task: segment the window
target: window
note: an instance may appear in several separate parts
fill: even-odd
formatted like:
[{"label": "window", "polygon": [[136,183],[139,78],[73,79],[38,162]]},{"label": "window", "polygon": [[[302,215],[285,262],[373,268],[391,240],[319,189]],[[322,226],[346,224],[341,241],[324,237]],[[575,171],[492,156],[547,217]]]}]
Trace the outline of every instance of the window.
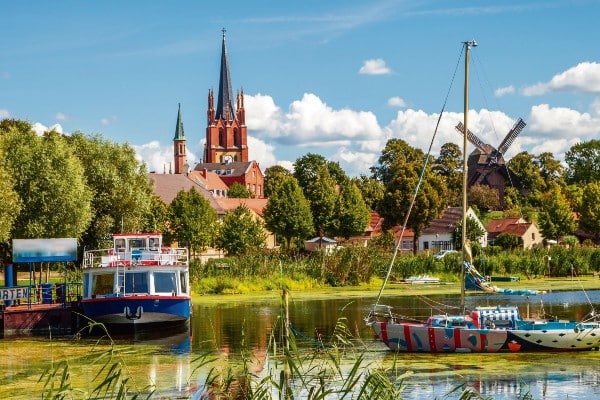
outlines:
[{"label": "window", "polygon": [[154,284],[156,293],[173,293],[173,294],[177,293],[176,272],[154,272]]},{"label": "window", "polygon": [[126,272],[125,277],[125,294],[140,293],[149,293],[148,282],[148,274],[145,272]]},{"label": "window", "polygon": [[92,297],[106,295],[114,293],[114,273],[109,273],[107,274],[94,274],[92,280],[92,291],[91,293]]},{"label": "window", "polygon": [[185,293],[184,294],[188,292],[187,287],[187,273],[182,271],[181,273],[180,271],[180,279],[181,289],[181,293]]}]

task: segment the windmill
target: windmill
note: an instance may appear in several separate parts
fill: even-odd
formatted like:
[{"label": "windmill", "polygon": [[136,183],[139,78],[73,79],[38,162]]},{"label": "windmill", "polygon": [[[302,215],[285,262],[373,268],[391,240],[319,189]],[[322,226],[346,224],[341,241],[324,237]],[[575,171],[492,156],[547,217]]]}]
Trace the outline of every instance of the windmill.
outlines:
[{"label": "windmill", "polygon": [[[479,184],[488,186],[498,190],[501,204],[503,204],[504,194],[504,189],[507,181],[521,190],[515,176],[507,167],[504,159],[504,155],[516,138],[519,135],[526,125],[522,118],[519,119],[505,137],[497,149],[491,145],[484,142],[480,139],[472,132],[468,129],[467,136],[467,140],[475,146],[475,150],[469,155],[468,162],[468,187]],[[460,121],[455,128],[462,135],[464,135],[464,125]]]}]

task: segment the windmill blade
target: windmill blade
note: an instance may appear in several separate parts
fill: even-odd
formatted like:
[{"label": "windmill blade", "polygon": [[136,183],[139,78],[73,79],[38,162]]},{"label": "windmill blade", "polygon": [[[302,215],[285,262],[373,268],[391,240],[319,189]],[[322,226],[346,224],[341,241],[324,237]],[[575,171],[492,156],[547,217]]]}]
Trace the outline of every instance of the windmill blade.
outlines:
[{"label": "windmill blade", "polygon": [[515,139],[520,133],[524,128],[526,126],[526,122],[521,118],[519,119],[508,133],[500,145],[498,149],[501,155],[505,153],[511,145]]},{"label": "windmill blade", "polygon": [[[467,137],[467,138],[475,147],[479,149],[482,153],[486,154],[490,153],[488,149],[486,149],[487,145],[475,135],[472,131],[468,130]],[[464,136],[464,126],[462,122],[460,122],[456,125],[455,129]]]}]

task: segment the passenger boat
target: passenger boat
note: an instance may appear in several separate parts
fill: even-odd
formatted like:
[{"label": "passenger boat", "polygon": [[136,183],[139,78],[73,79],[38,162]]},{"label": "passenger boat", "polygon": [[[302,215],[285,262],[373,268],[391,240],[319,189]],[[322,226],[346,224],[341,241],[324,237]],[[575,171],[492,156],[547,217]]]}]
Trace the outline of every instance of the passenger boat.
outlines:
[{"label": "passenger boat", "polygon": [[188,326],[191,314],[191,301],[189,281],[189,263],[188,250],[184,248],[163,247],[161,233],[146,233],[112,234],[113,246],[106,249],[85,251],[83,263],[83,284],[81,305],[85,316],[92,321],[104,324],[110,332],[124,332],[183,327]]},{"label": "passenger boat", "polygon": [[[486,282],[471,264],[470,247],[466,239],[467,215],[466,176],[467,171],[466,154],[467,147],[468,73],[469,50],[477,43],[465,41],[465,87],[463,143],[463,214],[461,288],[461,309],[458,315],[439,314],[431,316],[425,321],[419,321],[396,314],[391,307],[379,304],[382,292],[389,278],[402,236],[398,241],[398,245],[375,304],[365,319],[374,332],[391,350],[399,352],[487,352],[554,351],[600,350],[600,317],[593,308],[590,313],[578,321],[564,321],[544,318],[534,319],[523,319],[517,306],[475,307],[470,313],[466,312],[464,300],[466,278],[470,278],[482,290],[493,293],[522,294],[524,291],[501,291]],[[415,200],[420,182],[418,182],[411,205]],[[409,208],[403,226],[405,226],[410,212]],[[536,295],[535,291],[528,291],[527,295]]]}]

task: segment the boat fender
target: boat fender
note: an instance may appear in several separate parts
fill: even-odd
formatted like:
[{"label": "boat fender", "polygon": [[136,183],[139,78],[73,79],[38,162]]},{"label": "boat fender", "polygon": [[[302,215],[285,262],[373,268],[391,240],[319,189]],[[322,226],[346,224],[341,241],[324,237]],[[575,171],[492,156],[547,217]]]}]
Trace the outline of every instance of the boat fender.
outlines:
[{"label": "boat fender", "polygon": [[575,326],[574,331],[576,333],[583,332],[585,329],[584,325],[580,323],[579,323]]}]

